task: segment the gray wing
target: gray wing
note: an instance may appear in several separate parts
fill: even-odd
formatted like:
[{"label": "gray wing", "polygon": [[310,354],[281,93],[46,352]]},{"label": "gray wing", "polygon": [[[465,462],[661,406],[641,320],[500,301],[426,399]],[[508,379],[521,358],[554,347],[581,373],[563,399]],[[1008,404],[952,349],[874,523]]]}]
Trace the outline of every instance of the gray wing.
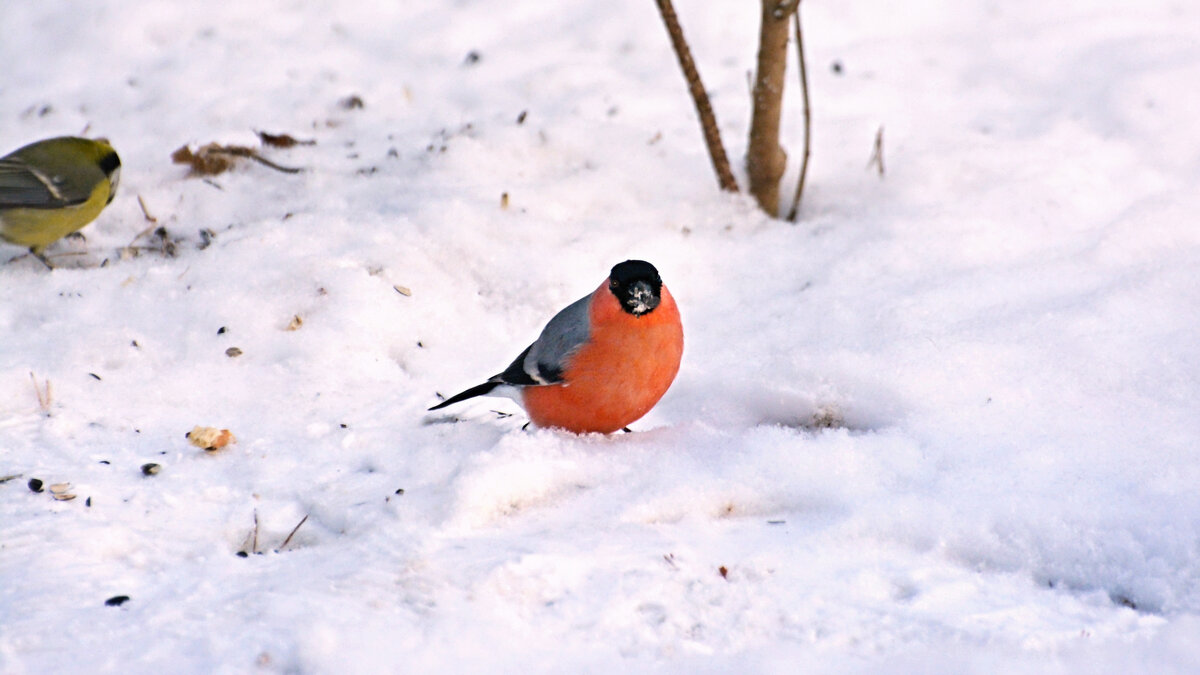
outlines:
[{"label": "gray wing", "polygon": [[48,175],[34,169],[20,159],[4,158],[0,160],[0,208],[54,208],[79,204],[85,202],[89,196],[88,191],[80,190],[64,181],[62,177]]},{"label": "gray wing", "polygon": [[512,362],[506,370],[493,377],[492,381],[518,385],[550,384],[560,382],[569,360],[574,354],[590,337],[589,318],[590,294],[563,309],[550,320],[537,340]]}]

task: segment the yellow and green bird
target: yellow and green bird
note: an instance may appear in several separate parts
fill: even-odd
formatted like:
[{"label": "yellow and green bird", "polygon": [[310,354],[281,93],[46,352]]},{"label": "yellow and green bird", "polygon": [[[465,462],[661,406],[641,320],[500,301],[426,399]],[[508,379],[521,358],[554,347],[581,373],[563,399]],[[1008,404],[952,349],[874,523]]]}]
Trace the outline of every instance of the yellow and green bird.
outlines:
[{"label": "yellow and green bird", "polygon": [[121,164],[117,153],[107,141],[73,137],[58,137],[34,142],[0,158],[0,239],[29,249],[37,258],[50,267],[42,252],[45,247],[92,222],[114,198],[119,181]]}]

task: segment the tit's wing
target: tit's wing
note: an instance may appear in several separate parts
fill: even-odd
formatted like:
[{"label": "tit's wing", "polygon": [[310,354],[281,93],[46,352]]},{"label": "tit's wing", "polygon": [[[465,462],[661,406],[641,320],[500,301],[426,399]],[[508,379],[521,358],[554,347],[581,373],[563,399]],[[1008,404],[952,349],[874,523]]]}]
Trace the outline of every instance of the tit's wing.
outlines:
[{"label": "tit's wing", "polygon": [[563,309],[550,320],[537,340],[523,351],[503,372],[493,377],[490,381],[525,386],[557,383],[562,381],[570,359],[590,337],[589,317],[590,295],[582,298]]},{"label": "tit's wing", "polygon": [[46,209],[77,205],[86,202],[90,195],[90,190],[80,188],[64,177],[41,171],[18,159],[6,157],[0,159],[0,209],[9,208],[36,208]]}]

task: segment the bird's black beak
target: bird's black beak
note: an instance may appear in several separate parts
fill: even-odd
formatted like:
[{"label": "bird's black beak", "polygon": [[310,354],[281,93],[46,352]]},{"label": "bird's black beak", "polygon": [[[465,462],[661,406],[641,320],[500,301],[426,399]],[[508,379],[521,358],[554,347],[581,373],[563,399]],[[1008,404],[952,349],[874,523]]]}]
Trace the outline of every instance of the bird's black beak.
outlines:
[{"label": "bird's black beak", "polygon": [[631,313],[638,317],[655,309],[660,302],[660,298],[649,283],[640,280],[628,285],[626,292],[625,303]]}]

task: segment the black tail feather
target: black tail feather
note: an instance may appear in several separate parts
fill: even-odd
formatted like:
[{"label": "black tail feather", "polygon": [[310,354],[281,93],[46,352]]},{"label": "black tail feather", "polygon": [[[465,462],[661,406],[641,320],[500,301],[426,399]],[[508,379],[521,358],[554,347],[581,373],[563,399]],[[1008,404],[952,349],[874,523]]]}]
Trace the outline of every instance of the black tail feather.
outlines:
[{"label": "black tail feather", "polygon": [[500,381],[489,381],[484,383],[470,388],[449,398],[427,410],[432,411],[437,410],[462,401],[471,398],[488,394],[494,389],[502,384]]}]

